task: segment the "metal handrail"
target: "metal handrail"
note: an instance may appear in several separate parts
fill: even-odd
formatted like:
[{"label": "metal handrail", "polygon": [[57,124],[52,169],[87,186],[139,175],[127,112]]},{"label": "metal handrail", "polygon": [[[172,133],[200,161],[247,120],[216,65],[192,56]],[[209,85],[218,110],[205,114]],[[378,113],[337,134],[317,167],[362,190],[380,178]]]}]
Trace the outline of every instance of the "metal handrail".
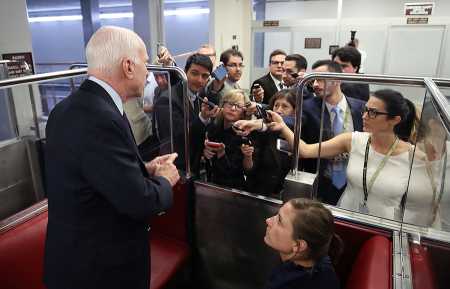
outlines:
[{"label": "metal handrail", "polygon": [[[335,73],[323,73],[315,72],[306,75],[298,85],[296,96],[296,118],[294,130],[294,136],[293,159],[292,168],[294,175],[298,169],[298,164],[299,152],[298,148],[300,143],[302,110],[303,100],[303,90],[308,83],[316,79],[331,80],[338,80],[355,82],[379,84],[384,84],[403,85],[424,87],[430,91],[432,97],[433,103],[441,114],[448,130],[450,131],[450,106],[447,100],[439,90],[436,84],[446,87],[450,87],[450,79],[443,79],[439,78],[435,79],[430,78],[398,76],[382,75],[357,74]],[[323,117],[321,120],[321,126],[323,123]]]},{"label": "metal handrail", "polygon": [[[33,83],[53,80],[58,79],[72,78],[78,76],[82,76],[87,75],[86,63],[77,63],[70,66],[73,67],[83,67],[81,68],[62,71],[31,75],[16,78],[0,80],[0,89],[8,88],[23,84],[29,85]],[[169,66],[147,65],[147,69],[152,71],[171,72],[175,72],[180,78],[182,82],[183,92],[183,103],[185,111],[184,118],[185,139],[186,173],[186,178],[191,178],[191,167],[189,155],[190,140],[188,136],[190,132],[189,123],[190,112],[189,107],[189,102],[186,100],[187,96],[187,77],[185,73],[181,68],[174,66]],[[38,119],[35,111],[33,109],[34,119]]]},{"label": "metal handrail", "polygon": [[80,69],[68,70],[55,72],[51,72],[47,73],[31,75],[15,78],[0,80],[0,89],[7,88],[18,85],[23,84],[31,84],[36,82],[47,81],[55,79],[62,79],[77,76],[85,75],[87,72],[87,68],[82,68]]}]

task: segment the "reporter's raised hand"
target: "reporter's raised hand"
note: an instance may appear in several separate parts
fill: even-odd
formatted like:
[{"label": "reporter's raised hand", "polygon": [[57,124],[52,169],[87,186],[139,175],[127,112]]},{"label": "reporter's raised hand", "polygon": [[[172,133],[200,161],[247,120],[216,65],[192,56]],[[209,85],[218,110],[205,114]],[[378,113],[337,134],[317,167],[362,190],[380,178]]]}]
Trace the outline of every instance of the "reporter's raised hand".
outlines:
[{"label": "reporter's raised hand", "polygon": [[202,118],[206,120],[211,118],[215,118],[219,112],[220,110],[220,108],[216,105],[212,108],[210,108],[207,102],[208,102],[208,98],[206,97],[204,97],[201,105],[201,109],[200,113]]},{"label": "reporter's raised hand", "polygon": [[156,165],[156,167],[154,175],[156,176],[160,176],[165,178],[168,180],[172,187],[177,183],[180,178],[178,171],[176,167],[173,163],[166,162],[166,163]]},{"label": "reporter's raised hand", "polygon": [[252,158],[252,156],[254,152],[254,147],[250,145],[244,144],[242,144],[241,147],[241,151],[244,156],[244,157],[248,158]]},{"label": "reporter's raised hand", "polygon": [[158,56],[158,63],[163,64],[161,65],[166,66],[173,65],[174,60],[170,52],[166,47],[162,46],[161,49],[161,50]]},{"label": "reporter's raised hand", "polygon": [[254,89],[253,88],[252,93],[253,97],[256,102],[261,103],[263,101],[264,97],[264,89],[262,87],[259,87]]},{"label": "reporter's raised hand", "polygon": [[278,113],[268,110],[267,113],[269,114],[272,121],[271,123],[267,124],[267,126],[270,130],[275,131],[280,131],[286,128],[288,128],[287,127],[282,118]]},{"label": "reporter's raised hand", "polygon": [[235,132],[239,135],[243,136],[247,136],[249,134],[253,131],[261,129],[262,125],[262,120],[260,119],[257,119],[253,120],[239,120],[234,123],[232,127]]}]

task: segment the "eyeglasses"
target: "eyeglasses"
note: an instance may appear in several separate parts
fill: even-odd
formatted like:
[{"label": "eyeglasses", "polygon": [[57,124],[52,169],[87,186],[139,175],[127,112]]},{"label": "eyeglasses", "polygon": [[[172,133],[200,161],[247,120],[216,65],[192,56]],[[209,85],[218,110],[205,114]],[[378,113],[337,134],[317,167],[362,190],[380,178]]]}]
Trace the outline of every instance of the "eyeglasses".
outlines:
[{"label": "eyeglasses", "polygon": [[227,67],[235,69],[238,68],[245,68],[245,65],[243,64],[233,64],[235,63],[226,65]]},{"label": "eyeglasses", "polygon": [[374,108],[369,108],[365,106],[363,109],[362,114],[363,116],[365,112],[366,113],[367,113],[369,118],[373,119],[377,117],[379,115],[389,115],[389,113],[385,112],[381,112]]},{"label": "eyeglasses", "polygon": [[224,102],[224,107],[226,107],[231,109],[235,109],[240,111],[244,110],[246,106],[238,103],[226,102]]},{"label": "eyeglasses", "polygon": [[271,65],[277,65],[275,66],[282,65],[284,64],[284,61],[270,61]]}]

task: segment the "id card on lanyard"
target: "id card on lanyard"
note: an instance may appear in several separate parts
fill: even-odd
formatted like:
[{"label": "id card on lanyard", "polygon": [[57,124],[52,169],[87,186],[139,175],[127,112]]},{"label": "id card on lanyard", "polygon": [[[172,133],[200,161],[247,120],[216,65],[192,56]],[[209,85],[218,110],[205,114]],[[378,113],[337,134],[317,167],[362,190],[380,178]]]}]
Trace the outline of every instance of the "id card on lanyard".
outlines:
[{"label": "id card on lanyard", "polygon": [[360,212],[367,214],[369,213],[367,203],[368,196],[377,177],[386,164],[387,161],[392,154],[395,150],[399,142],[398,137],[395,137],[394,141],[390,146],[389,150],[380,163],[374,173],[371,177],[367,185],[367,167],[369,150],[371,142],[371,136],[369,136],[366,146],[364,163],[363,172],[363,181],[364,199],[362,203],[360,203],[359,208]]}]

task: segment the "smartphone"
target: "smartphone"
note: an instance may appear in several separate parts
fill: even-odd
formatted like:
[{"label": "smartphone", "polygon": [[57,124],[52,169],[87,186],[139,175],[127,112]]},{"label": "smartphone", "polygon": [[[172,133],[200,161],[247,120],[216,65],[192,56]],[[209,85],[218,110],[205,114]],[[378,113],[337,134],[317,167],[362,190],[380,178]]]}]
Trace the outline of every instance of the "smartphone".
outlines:
[{"label": "smartphone", "polygon": [[207,140],[206,143],[207,146],[214,148],[219,148],[223,145],[220,143]]},{"label": "smartphone", "polygon": [[211,74],[216,80],[221,81],[226,77],[228,72],[224,64],[220,64]]},{"label": "smartphone", "polygon": [[256,106],[257,112],[256,114],[261,118],[262,118],[265,123],[267,123],[271,122],[271,118],[269,114],[267,112],[265,108],[260,105],[257,104]]},{"label": "smartphone", "polygon": [[242,144],[248,145],[251,146],[252,144],[251,140],[247,137],[242,137],[242,141],[241,139]]},{"label": "smartphone", "polygon": [[198,95],[197,98],[199,100],[203,103],[207,104],[210,110],[214,108],[216,105],[216,104],[210,101],[206,101],[200,97]]},{"label": "smartphone", "polygon": [[288,142],[282,139],[277,139],[277,150],[287,153],[292,153],[290,149],[289,144]]},{"label": "smartphone", "polygon": [[291,77],[296,78],[300,75],[297,73],[293,73],[292,72]]}]

